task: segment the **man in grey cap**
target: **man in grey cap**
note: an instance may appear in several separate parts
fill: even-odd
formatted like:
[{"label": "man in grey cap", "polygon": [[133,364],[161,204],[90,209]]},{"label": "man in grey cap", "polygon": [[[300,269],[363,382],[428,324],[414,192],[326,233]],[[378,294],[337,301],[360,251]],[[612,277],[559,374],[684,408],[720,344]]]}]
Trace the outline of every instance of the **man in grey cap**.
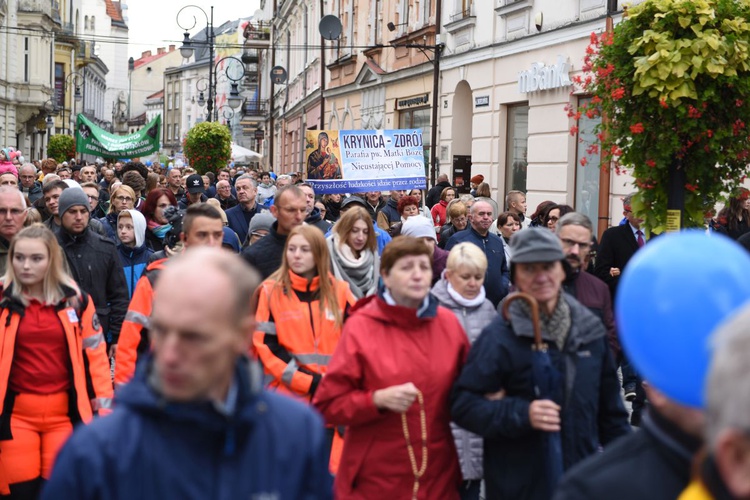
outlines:
[{"label": "man in grey cap", "polygon": [[553,385],[547,393],[537,394],[532,368],[534,361],[533,330],[530,306],[521,299],[510,304],[508,320],[499,317],[487,326],[472,347],[467,362],[454,386],[451,398],[453,420],[462,427],[484,437],[484,461],[487,498],[550,498],[555,489],[557,478],[552,479],[545,474],[545,461],[550,453],[543,436],[560,433],[562,452],[556,459],[563,471],[630,431],[625,410],[620,396],[618,380],[606,337],[606,330],[599,319],[571,296],[562,292],[562,283],[565,277],[562,262],[565,257],[559,238],[545,228],[529,228],[511,237],[511,278],[518,290],[530,294],[539,305],[541,334],[547,346],[552,369],[559,374],[559,383]]},{"label": "man in grey cap", "polygon": [[128,289],[123,268],[114,243],[107,238],[96,233],[89,227],[90,209],[86,193],[81,188],[68,188],[63,191],[59,198],[58,209],[61,225],[57,237],[69,264],[72,275],[83,290],[90,294],[105,333],[110,354],[113,355],[128,306]]}]

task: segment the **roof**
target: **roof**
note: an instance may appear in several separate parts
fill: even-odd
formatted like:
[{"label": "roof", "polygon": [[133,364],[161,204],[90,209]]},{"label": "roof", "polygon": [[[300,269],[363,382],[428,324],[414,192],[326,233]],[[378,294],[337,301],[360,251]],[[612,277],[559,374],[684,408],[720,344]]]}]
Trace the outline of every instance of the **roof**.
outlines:
[{"label": "roof", "polygon": [[163,98],[164,96],[164,90],[162,89],[148,96],[147,99],[154,99]]},{"label": "roof", "polygon": [[148,56],[143,57],[143,56],[139,58],[134,61],[134,69],[135,69],[148,64],[154,61],[167,55],[176,50],[174,45],[168,47],[172,50],[164,50],[160,53],[152,54]]},{"label": "roof", "polygon": [[125,25],[124,20],[122,13],[121,2],[119,1],[116,2],[112,0],[104,0],[106,8],[106,12],[107,16],[111,18],[113,23]]}]

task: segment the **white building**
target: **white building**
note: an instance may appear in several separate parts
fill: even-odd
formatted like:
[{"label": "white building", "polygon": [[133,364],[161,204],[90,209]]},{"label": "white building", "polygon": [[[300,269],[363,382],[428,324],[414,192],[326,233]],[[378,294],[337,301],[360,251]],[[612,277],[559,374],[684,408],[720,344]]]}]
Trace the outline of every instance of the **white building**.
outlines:
[{"label": "white building", "polygon": [[[506,191],[517,189],[527,193],[528,216],[544,199],[570,205],[589,216],[595,225],[602,215],[611,223],[619,221],[622,207],[618,197],[632,190],[630,177],[612,174],[610,182],[600,184],[599,158],[586,153],[586,145],[594,140],[592,130],[594,123],[581,122],[579,134],[571,135],[570,130],[573,124],[564,109],[566,105],[577,106],[589,97],[575,92],[570,77],[580,72],[584,55],[592,32],[601,33],[605,28],[607,8],[606,0],[465,0],[447,4],[444,12],[442,40],[447,44],[441,63],[439,141],[440,170],[448,174],[454,182],[467,184],[471,175],[482,174],[493,190],[494,197],[502,207]],[[600,214],[598,208],[599,193],[609,200],[609,214]],[[580,160],[587,155],[588,165],[582,166]]]}]

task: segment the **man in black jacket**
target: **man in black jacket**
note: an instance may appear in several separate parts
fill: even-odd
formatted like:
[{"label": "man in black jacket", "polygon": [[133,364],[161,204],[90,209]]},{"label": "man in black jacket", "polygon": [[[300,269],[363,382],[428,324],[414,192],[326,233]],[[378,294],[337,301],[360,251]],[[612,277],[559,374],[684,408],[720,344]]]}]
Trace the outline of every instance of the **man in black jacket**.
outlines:
[{"label": "man in black jacket", "polygon": [[438,176],[437,180],[437,184],[429,190],[425,200],[425,203],[430,209],[436,204],[440,201],[440,197],[444,188],[451,187],[450,181],[449,183],[448,175],[443,173]]},{"label": "man in black jacket", "polygon": [[[646,236],[641,227],[642,220],[634,216],[632,211],[631,200],[633,192],[623,199],[623,214],[628,222],[608,229],[602,234],[594,271],[596,276],[609,285],[613,304],[615,301],[616,293],[620,277],[629,261],[633,256],[646,242]],[[623,357],[622,362],[623,388],[627,400],[633,402],[633,411],[631,415],[631,423],[636,426],[640,423],[641,411],[645,403],[645,396],[638,376],[627,359]]]},{"label": "man in black jacket", "polygon": [[273,224],[269,233],[252,245],[243,250],[242,256],[251,265],[266,279],[280,267],[287,237],[293,228],[302,224],[307,215],[307,206],[304,192],[294,184],[277,191],[271,211],[278,221]]},{"label": "man in black jacket", "polygon": [[89,228],[90,210],[87,197],[82,189],[66,189],[61,194],[58,203],[58,211],[60,215],[61,227],[57,235],[71,269],[74,278],[84,291],[90,294],[94,302],[97,314],[102,324],[103,331],[107,333],[107,342],[110,354],[113,355],[119,338],[120,331],[128,306],[128,289],[123,268],[114,243],[108,239],[97,234]]},{"label": "man in black jacket", "polygon": [[577,465],[566,474],[557,490],[554,500],[603,499],[611,500],[626,499],[676,499],[690,481],[693,456],[701,449],[704,418],[702,411],[681,405],[667,398],[655,389],[643,383],[651,405],[643,419],[640,431],[619,440],[600,454],[595,455]]}]

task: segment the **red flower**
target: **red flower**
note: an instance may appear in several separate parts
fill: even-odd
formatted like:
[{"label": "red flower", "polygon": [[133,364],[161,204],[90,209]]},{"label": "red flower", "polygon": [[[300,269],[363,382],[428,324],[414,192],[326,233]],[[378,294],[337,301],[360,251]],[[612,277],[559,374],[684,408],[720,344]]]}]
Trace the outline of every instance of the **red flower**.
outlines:
[{"label": "red flower", "polygon": [[616,89],[611,92],[611,96],[614,100],[618,100],[623,98],[625,94],[625,90],[621,87]]},{"label": "red flower", "polygon": [[736,99],[735,103],[736,107],[741,107],[744,103],[744,101],[740,99]]},{"label": "red flower", "polygon": [[598,42],[598,37],[596,33],[594,32],[593,31],[590,35],[590,43],[594,45],[596,45]]},{"label": "red flower", "polygon": [[702,113],[696,108],[689,104],[688,109],[688,117],[697,119],[701,117]]},{"label": "red flower", "polygon": [[668,106],[665,99],[661,99],[659,102],[660,106],[665,109],[669,107]]},{"label": "red flower", "polygon": [[699,186],[698,186],[694,184],[686,183],[684,187],[688,190],[692,192],[696,192]]},{"label": "red flower", "polygon": [[581,166],[586,166],[588,162],[588,161],[587,157],[582,157],[580,161]]},{"label": "red flower", "polygon": [[656,166],[656,162],[652,159],[649,159],[645,162],[648,167],[653,168]]},{"label": "red flower", "polygon": [[710,129],[709,128],[706,132],[706,133],[709,138],[713,137],[713,131]]},{"label": "red flower", "polygon": [[579,127],[575,126],[572,126],[570,130],[570,135],[573,136],[577,135],[579,131]]},{"label": "red flower", "polygon": [[640,122],[630,126],[630,129],[631,133],[636,134],[640,134],[644,132],[644,128],[643,124]]}]

